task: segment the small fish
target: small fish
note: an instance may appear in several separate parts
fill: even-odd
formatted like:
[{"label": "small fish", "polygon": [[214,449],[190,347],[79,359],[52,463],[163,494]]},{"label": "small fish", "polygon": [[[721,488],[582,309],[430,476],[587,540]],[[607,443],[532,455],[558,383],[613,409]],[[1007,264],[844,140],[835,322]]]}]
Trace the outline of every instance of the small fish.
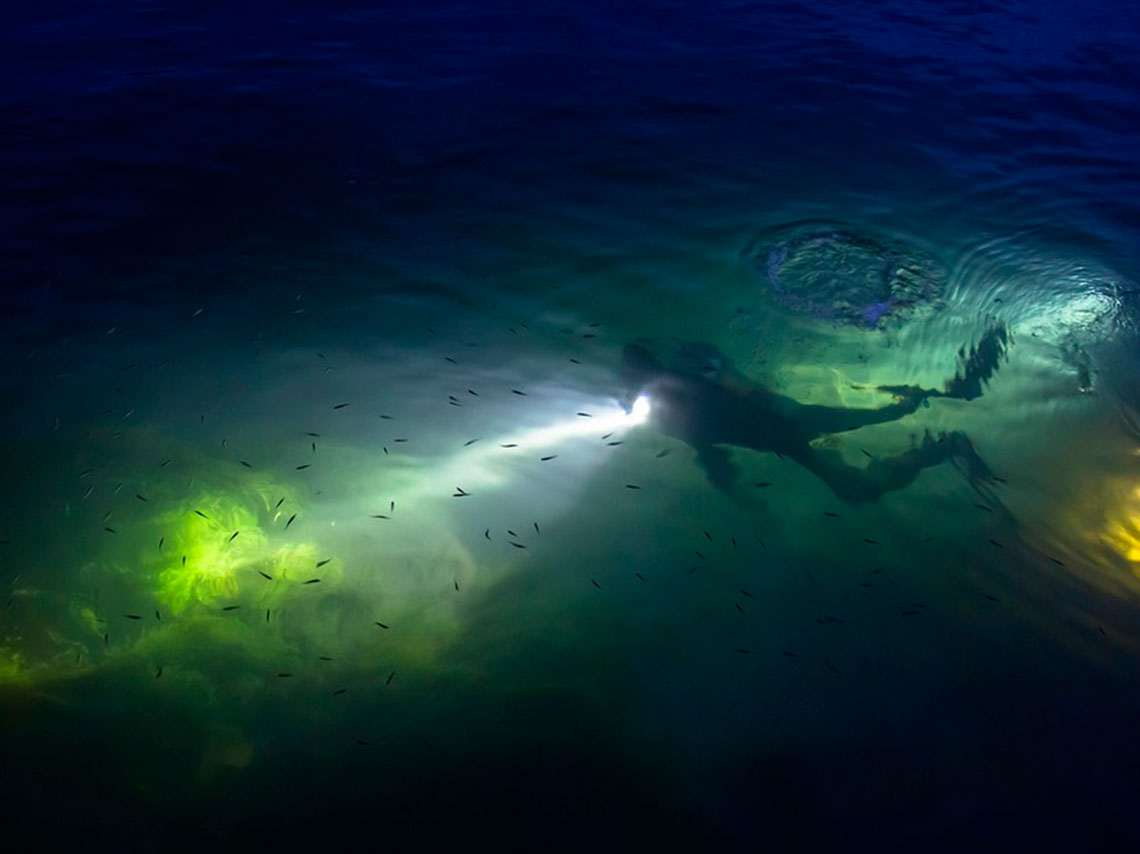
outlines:
[{"label": "small fish", "polygon": [[577,416],[582,417],[592,418],[593,417],[591,413],[586,412],[582,411],[580,411],[576,413]]},{"label": "small fish", "polygon": [[658,459],[662,458],[672,453],[672,449],[663,449],[656,454],[654,458]]},{"label": "small fish", "polygon": [[385,683],[387,685],[385,686],[390,685],[394,678],[395,672],[396,671],[392,671],[388,676]]},{"label": "small fish", "polygon": [[745,615],[745,611],[739,603],[734,603],[736,608],[740,613],[741,615]]},{"label": "small fish", "polygon": [[113,534],[117,533],[115,529],[110,527],[104,526],[104,530],[109,533]]},{"label": "small fish", "polygon": [[141,620],[141,616],[140,615],[130,614],[126,614],[125,617],[132,620]]},{"label": "small fish", "polygon": [[275,675],[280,678],[287,678],[292,677],[293,674],[290,672],[279,672]]},{"label": "small fish", "polygon": [[860,449],[864,455],[871,459],[874,459],[874,456],[869,452],[864,449]]},{"label": "small fish", "polygon": [[605,434],[600,437],[600,440],[604,441],[605,440],[609,438],[613,435],[613,431],[610,432]]},{"label": "small fish", "polygon": [[104,646],[106,649],[109,645],[109,635],[105,633],[103,636]]},{"label": "small fish", "polygon": [[521,549],[526,549],[527,547],[523,544],[515,542],[512,541],[510,544],[515,547]]},{"label": "small fish", "polygon": [[619,440],[619,441],[608,442],[606,446],[617,446],[623,444],[624,444],[624,442]]},{"label": "small fish", "polygon": [[319,578],[313,578],[303,582],[303,585],[309,585],[317,583],[320,583],[321,579]]},{"label": "small fish", "polygon": [[230,537],[228,541],[226,542],[231,542],[238,536],[239,532],[240,531],[235,531]]},{"label": "small fish", "polygon": [[160,678],[164,669],[160,665],[156,670],[154,677],[156,679]]},{"label": "small fish", "polygon": [[484,535],[486,540],[490,541],[491,539],[489,535],[489,528],[485,530]]},{"label": "small fish", "polygon": [[270,609],[266,609],[265,616],[266,623],[270,623]]},{"label": "small fish", "polygon": [[161,617],[160,612],[157,610],[154,612],[155,614],[156,621],[161,621]]},{"label": "small fish", "polygon": [[460,487],[456,487],[457,492],[453,493],[452,497],[469,497],[470,493],[467,492]]},{"label": "small fish", "polygon": [[389,626],[380,622],[375,622],[374,624],[382,629],[388,630]]},{"label": "small fish", "polygon": [[625,484],[625,487],[628,489],[638,490],[642,488],[638,485],[632,484]]},{"label": "small fish", "polygon": [[550,455],[541,457],[539,461],[548,461],[556,458],[558,455],[554,454],[556,455]]},{"label": "small fish", "polygon": [[640,581],[645,582],[646,580],[642,574],[638,572],[635,572],[635,575]]},{"label": "small fish", "polygon": [[703,531],[704,535],[708,540],[710,543],[714,540],[713,539],[708,531]]},{"label": "small fish", "polygon": [[879,542],[873,539],[865,538],[864,537],[864,541],[865,543],[878,545],[880,543]]},{"label": "small fish", "polygon": [[919,610],[905,610],[901,612],[901,615],[906,616],[915,615],[921,613]]},{"label": "small fish", "polygon": [[750,650],[746,648],[737,648],[734,650],[738,653],[743,654],[750,654]]},{"label": "small fish", "polygon": [[346,688],[342,688],[333,692],[333,696],[338,696],[343,694],[346,693],[347,689]]},{"label": "small fish", "polygon": [[304,464],[302,465],[296,466],[296,470],[301,471],[299,470],[304,470],[312,466],[310,465],[312,464]]},{"label": "small fish", "polygon": [[699,558],[703,560],[705,559],[705,557],[700,551],[694,550],[694,554]]},{"label": "small fish", "polygon": [[318,656],[319,660],[324,661],[333,661],[333,658],[325,656]]},{"label": "small fish", "polygon": [[148,500],[142,495],[136,493],[136,498],[141,501],[148,504]]},{"label": "small fish", "polygon": [[470,395],[478,397],[479,396],[475,391],[471,389],[467,389],[467,391]]},{"label": "small fish", "polygon": [[591,578],[591,582],[595,588],[600,589],[601,589],[601,586],[595,579]]},{"label": "small fish", "polygon": [[533,526],[537,534],[541,534],[541,531],[537,522],[533,522]]},{"label": "small fish", "polygon": [[395,443],[404,443],[408,441],[408,439],[406,438],[397,438],[393,439],[394,444]]},{"label": "small fish", "polygon": [[347,403],[342,403],[333,406],[334,411],[335,410],[339,410],[347,407],[351,404]]},{"label": "small fish", "polygon": [[796,654],[790,651],[784,650],[783,649],[782,654],[785,656],[791,658],[796,658],[797,656]]},{"label": "small fish", "polygon": [[387,515],[379,514],[374,514],[370,517],[372,518],[381,519],[390,519],[391,517]]},{"label": "small fish", "polygon": [[394,513],[394,508],[395,504],[394,500],[390,500],[390,513]]},{"label": "small fish", "polygon": [[755,599],[755,597],[748,591],[740,588],[740,593],[744,596],[750,599]]},{"label": "small fish", "polygon": [[361,739],[355,739],[356,744],[363,746],[371,746],[371,742]]},{"label": "small fish", "polygon": [[569,358],[569,361],[574,364],[580,365],[581,363],[580,361],[574,358]]},{"label": "small fish", "polygon": [[825,664],[830,671],[836,675],[840,675],[839,669],[832,663],[828,660],[825,659]]},{"label": "small fish", "polygon": [[453,580],[454,586],[454,588],[457,592],[459,589],[459,585],[457,580]]},{"label": "small fish", "polygon": [[766,545],[762,539],[758,536],[756,536],[756,539],[763,549],[766,550]]},{"label": "small fish", "polygon": [[985,505],[976,502],[973,506],[986,512],[993,513],[992,508]]},{"label": "small fish", "polygon": [[826,517],[835,518],[840,518],[840,514],[828,511],[824,511],[823,515]]},{"label": "small fish", "polygon": [[294,515],[291,515],[286,524],[285,529],[288,529],[295,519],[296,518],[296,514],[292,514]]},{"label": "small fish", "polygon": [[1049,560],[1058,565],[1062,567],[1066,565],[1061,561],[1051,556],[1047,556]]},{"label": "small fish", "polygon": [[506,448],[513,448],[518,447],[517,443],[504,443],[499,445],[501,446],[499,447]]},{"label": "small fish", "polygon": [[160,552],[163,550],[164,542],[164,537],[161,537],[158,543],[158,549]]},{"label": "small fish", "polygon": [[1106,632],[1102,626],[1098,625],[1097,627],[1099,632],[1102,636],[1106,636]]},{"label": "small fish", "polygon": [[260,570],[257,570],[259,574],[268,580],[273,580],[272,576],[271,576],[265,572],[259,569]]},{"label": "small fish", "polygon": [[474,438],[469,440],[464,443],[464,447],[470,446],[480,440],[478,439],[480,438]]},{"label": "small fish", "polygon": [[195,510],[194,512],[201,517],[205,519],[209,519],[209,517],[203,512],[199,510]]},{"label": "small fish", "polygon": [[283,496],[275,505],[274,508],[275,510],[279,508],[283,503],[285,499]]},{"label": "small fish", "polygon": [[222,608],[222,611],[225,612],[233,611],[238,609],[242,606],[238,605],[230,605]]},{"label": "small fish", "polygon": [[990,544],[1000,549],[1004,549],[1004,546],[998,541],[992,538],[988,539],[988,541]]},{"label": "small fish", "polygon": [[239,460],[240,464],[245,467],[248,468],[252,469],[252,465],[246,461],[244,460]]},{"label": "small fish", "polygon": [[513,393],[520,396],[526,396],[526,393],[520,390],[516,389],[512,389],[512,393]]},{"label": "small fish", "polygon": [[983,598],[996,603],[1000,601],[997,598],[991,595],[987,594],[982,594]]},{"label": "small fish", "polygon": [[329,563],[331,559],[325,559],[320,561],[316,563],[316,568],[320,568]]}]

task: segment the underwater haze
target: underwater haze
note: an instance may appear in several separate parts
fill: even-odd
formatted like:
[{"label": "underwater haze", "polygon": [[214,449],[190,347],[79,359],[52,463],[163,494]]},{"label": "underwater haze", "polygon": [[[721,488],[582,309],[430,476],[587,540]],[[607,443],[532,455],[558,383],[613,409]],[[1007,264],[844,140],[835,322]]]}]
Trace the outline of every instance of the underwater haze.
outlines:
[{"label": "underwater haze", "polygon": [[0,801],[8,834],[33,849],[218,850],[353,845],[510,850],[901,850],[1118,849],[1139,843],[1140,708],[1140,17],[1119,2],[445,2],[8,2],[0,13],[0,280],[3,284],[0,541]]}]

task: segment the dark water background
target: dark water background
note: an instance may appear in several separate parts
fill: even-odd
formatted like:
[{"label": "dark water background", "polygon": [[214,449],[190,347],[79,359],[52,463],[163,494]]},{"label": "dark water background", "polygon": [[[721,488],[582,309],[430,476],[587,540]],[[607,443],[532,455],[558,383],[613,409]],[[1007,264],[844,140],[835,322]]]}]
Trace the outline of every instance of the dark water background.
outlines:
[{"label": "dark water background", "polygon": [[[7,3],[0,15],[0,232],[4,486],[0,493],[0,790],[9,828],[98,847],[494,844],[500,849],[720,846],[899,850],[1120,846],[1137,841],[1140,614],[1140,362],[1137,358],[1140,23],[1121,3],[718,3],[679,3]],[[847,506],[804,470],[771,454],[733,452],[744,481],[774,484],[741,503],[712,488],[686,445],[621,421],[617,367],[622,346],[635,338],[713,343],[746,374],[804,402],[867,407],[886,401],[851,384],[940,383],[995,318],[1013,332],[1008,358],[978,401],[936,401],[910,418],[829,441],[853,464],[900,450],[924,430],[964,429],[1005,482],[988,511],[957,470],[941,465],[871,505]],[[927,314],[866,329],[790,310],[742,253],[761,236],[801,221],[824,221],[912,246],[947,271],[942,301]],[[574,414],[584,409],[622,433],[613,447]]]}]

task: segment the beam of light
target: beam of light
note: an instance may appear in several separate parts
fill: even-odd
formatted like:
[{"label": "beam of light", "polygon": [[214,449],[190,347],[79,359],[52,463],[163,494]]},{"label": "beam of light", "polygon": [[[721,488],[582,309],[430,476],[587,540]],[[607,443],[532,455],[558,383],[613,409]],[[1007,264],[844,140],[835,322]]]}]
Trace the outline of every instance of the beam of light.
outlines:
[{"label": "beam of light", "polygon": [[438,492],[440,480],[449,488],[461,487],[466,490],[504,486],[516,471],[510,464],[521,456],[536,457],[578,450],[589,442],[603,448],[599,438],[610,433],[613,440],[619,440],[631,430],[647,422],[651,409],[650,398],[641,394],[628,412],[612,401],[585,404],[589,417],[577,413],[558,417],[547,423],[494,437],[486,435],[477,443],[459,452],[422,482],[422,491]]}]

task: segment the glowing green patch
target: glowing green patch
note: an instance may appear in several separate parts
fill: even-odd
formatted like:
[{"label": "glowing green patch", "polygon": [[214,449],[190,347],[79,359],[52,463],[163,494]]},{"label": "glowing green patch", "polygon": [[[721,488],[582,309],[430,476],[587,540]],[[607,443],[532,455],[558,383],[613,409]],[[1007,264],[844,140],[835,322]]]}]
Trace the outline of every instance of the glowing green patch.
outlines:
[{"label": "glowing green patch", "polygon": [[195,603],[214,604],[220,600],[236,598],[249,570],[267,558],[268,539],[262,528],[258,513],[247,503],[232,497],[203,495],[161,515],[156,521],[165,533],[162,554],[147,561],[153,566],[158,563],[156,595],[160,603],[176,615]]},{"label": "glowing green patch", "polygon": [[0,648],[0,684],[4,684],[24,681],[25,660],[21,654],[9,648]]}]

